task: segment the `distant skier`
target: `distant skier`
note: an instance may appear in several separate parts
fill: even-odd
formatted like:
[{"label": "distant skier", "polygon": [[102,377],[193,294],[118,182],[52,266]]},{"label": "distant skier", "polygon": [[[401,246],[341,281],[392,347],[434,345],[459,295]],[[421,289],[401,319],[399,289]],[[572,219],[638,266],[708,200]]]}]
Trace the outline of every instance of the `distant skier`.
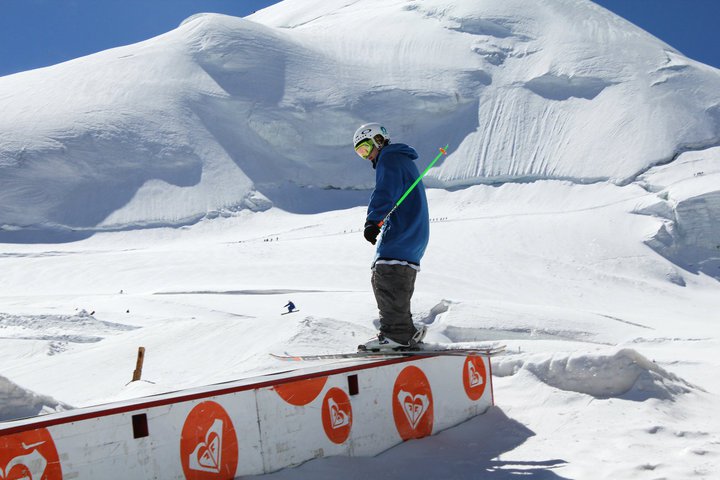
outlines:
[{"label": "distant skier", "polygon": [[296,307],[294,303],[290,300],[289,300],[287,304],[283,307],[286,308],[288,308],[288,312],[285,313],[294,313],[292,312],[296,311]]},{"label": "distant skier", "polygon": [[419,154],[411,147],[404,144],[390,144],[390,138],[385,127],[377,123],[363,125],[355,132],[353,142],[355,151],[361,158],[369,160],[376,171],[376,184],[369,203],[364,231],[364,238],[373,245],[378,244],[373,263],[371,281],[380,316],[380,330],[377,337],[359,346],[359,350],[391,350],[416,346],[425,336],[426,326],[415,327],[410,309],[416,276],[429,239],[429,220],[428,205],[423,184],[421,180],[407,197],[402,205],[390,216],[381,229],[380,223],[391,210],[400,198],[420,175],[414,163]]}]

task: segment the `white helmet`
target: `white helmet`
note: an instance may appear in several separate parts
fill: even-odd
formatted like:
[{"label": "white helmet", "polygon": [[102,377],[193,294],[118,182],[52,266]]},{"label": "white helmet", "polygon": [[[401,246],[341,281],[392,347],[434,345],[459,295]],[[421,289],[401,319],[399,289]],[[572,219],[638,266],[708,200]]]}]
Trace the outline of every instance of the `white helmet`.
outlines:
[{"label": "white helmet", "polygon": [[369,123],[359,127],[354,134],[353,142],[353,146],[357,146],[362,141],[366,139],[370,139],[378,149],[384,148],[385,144],[389,142],[390,138],[385,127],[378,123]]}]

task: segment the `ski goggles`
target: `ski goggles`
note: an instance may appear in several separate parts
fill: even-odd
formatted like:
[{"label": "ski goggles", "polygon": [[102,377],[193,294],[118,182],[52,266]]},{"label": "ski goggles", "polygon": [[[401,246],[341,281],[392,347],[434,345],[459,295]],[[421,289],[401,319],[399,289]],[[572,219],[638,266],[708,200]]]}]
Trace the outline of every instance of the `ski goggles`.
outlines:
[{"label": "ski goggles", "polygon": [[371,153],[374,147],[374,143],[370,139],[366,139],[356,144],[355,149],[356,153],[363,159],[367,159]]}]

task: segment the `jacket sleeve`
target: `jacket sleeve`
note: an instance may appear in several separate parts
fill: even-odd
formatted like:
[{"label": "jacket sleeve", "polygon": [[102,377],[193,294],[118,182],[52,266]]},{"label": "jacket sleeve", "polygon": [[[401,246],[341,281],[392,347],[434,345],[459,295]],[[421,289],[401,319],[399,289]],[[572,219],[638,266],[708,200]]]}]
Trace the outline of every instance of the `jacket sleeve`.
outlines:
[{"label": "jacket sleeve", "polygon": [[384,161],[379,163],[376,170],[376,184],[368,205],[367,220],[376,223],[381,221],[389,212],[402,194],[401,190],[403,186],[402,172],[396,162],[388,161],[389,159],[385,157]]}]

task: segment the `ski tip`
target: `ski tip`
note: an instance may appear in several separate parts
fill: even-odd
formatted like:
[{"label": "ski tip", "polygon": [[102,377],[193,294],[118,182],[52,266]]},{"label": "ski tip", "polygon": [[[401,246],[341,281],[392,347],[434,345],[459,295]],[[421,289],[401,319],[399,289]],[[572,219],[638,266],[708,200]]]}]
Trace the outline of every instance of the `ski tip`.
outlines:
[{"label": "ski tip", "polygon": [[444,155],[447,155],[447,151],[449,147],[449,144],[444,147],[439,148],[440,152]]}]

